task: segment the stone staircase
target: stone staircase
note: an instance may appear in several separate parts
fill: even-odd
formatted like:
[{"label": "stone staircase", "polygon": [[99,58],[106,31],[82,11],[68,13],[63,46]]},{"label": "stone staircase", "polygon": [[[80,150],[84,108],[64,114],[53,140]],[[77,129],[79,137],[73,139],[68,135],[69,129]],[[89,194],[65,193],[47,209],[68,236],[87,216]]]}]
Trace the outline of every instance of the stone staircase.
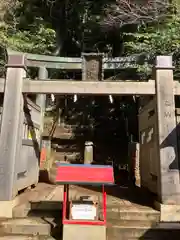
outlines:
[{"label": "stone staircase", "polygon": [[123,208],[125,207],[119,208],[115,208],[108,206],[107,221],[108,222],[107,233],[108,239],[114,240],[117,239],[146,239],[145,237],[145,233],[151,229],[157,226],[159,222],[159,212],[156,211],[150,208],[137,208],[139,209],[131,208]]},{"label": "stone staircase", "polygon": [[74,162],[76,163],[80,158],[80,149],[78,152],[77,146],[71,142],[69,141],[70,142],[65,144],[59,145],[56,147],[56,151],[54,151],[54,159],[57,161],[62,162],[66,160],[68,162],[74,163]]},{"label": "stone staircase", "polygon": [[52,138],[67,139],[72,139],[74,136],[73,129],[77,127],[76,126],[65,124],[58,125],[58,120],[56,117],[55,119],[52,117],[46,117],[44,120],[44,127],[43,136],[47,136],[47,137],[51,136]]},{"label": "stone staircase", "polygon": [[[180,233],[180,224],[160,224],[159,221],[160,213],[149,206],[139,205],[135,200],[135,198],[141,197],[137,191],[137,195],[132,197],[132,200],[128,200],[125,195],[128,191],[127,195],[131,195],[130,189],[118,189],[123,192],[120,199],[116,197],[108,195],[107,204],[107,240],[134,240],[141,239],[150,240],[179,239]],[[0,240],[61,240],[62,238],[61,212],[62,208],[62,189],[60,186],[54,187],[44,199],[42,199],[42,191],[39,197],[37,197],[37,193],[34,200],[32,200],[32,196],[33,192],[29,192],[29,198],[30,200],[20,204],[14,208],[14,219],[5,219],[0,221]],[[73,185],[71,199],[77,199],[80,195],[87,194],[93,194],[93,192]],[[100,207],[100,219],[102,214],[102,210]]]},{"label": "stone staircase", "polygon": [[51,225],[42,219],[40,218],[22,218],[23,219],[2,220],[0,226],[0,231],[2,236],[0,238],[2,240],[17,240],[15,239],[24,240],[42,240],[52,240],[55,238],[51,237]]},{"label": "stone staircase", "polygon": [[[159,240],[170,239],[172,236],[172,239],[179,239],[180,228],[179,225],[173,226],[158,223],[159,219],[159,212],[153,211],[141,210],[137,212],[133,210],[120,210],[119,213],[120,218],[117,220],[117,212],[112,211],[109,206],[108,209],[111,214],[109,214],[107,226],[107,240],[126,240],[124,239],[131,240],[141,239],[154,240]],[[60,216],[58,221],[58,216],[52,215],[56,212],[51,213],[46,210],[40,210],[38,215],[40,217],[29,217],[10,220],[5,220],[1,221],[0,227],[1,235],[0,240],[6,239],[13,240],[19,239],[26,240],[58,240],[62,239],[61,236]],[[58,209],[57,212],[60,213]]]},{"label": "stone staircase", "polygon": [[51,137],[52,139],[52,148],[54,151],[54,158],[58,161],[64,161],[65,159],[70,162],[74,162],[78,161],[79,158],[80,160],[80,151],[81,151],[77,145],[77,143],[76,138],[74,134],[74,130],[76,129],[76,126],[72,125],[64,124],[59,125],[58,122],[46,117],[45,120],[43,136],[46,137]]}]

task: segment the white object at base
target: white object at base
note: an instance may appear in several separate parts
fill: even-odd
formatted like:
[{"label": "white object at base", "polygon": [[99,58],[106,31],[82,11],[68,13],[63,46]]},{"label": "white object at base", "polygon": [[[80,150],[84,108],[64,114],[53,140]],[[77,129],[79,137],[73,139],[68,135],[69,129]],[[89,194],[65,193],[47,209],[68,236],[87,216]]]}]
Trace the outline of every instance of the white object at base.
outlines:
[{"label": "white object at base", "polygon": [[71,209],[71,213],[73,221],[74,220],[94,220],[96,216],[97,212],[97,210],[95,206],[94,205],[86,204],[74,204]]}]

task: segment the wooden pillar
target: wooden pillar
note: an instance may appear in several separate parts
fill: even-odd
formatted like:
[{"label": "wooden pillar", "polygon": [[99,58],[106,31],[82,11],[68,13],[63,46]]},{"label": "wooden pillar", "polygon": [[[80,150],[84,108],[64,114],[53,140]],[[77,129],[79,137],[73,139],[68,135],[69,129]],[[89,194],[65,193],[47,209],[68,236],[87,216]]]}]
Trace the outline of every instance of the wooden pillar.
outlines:
[{"label": "wooden pillar", "polygon": [[173,91],[173,77],[172,56],[158,56],[156,59],[156,99],[157,115],[158,137],[158,142],[159,146],[158,151],[159,166],[158,183],[158,193],[159,199],[162,204],[180,204],[180,190],[179,167],[178,162],[177,139],[176,129],[175,108],[175,103]]},{"label": "wooden pillar", "polygon": [[16,162],[16,156],[18,156],[17,150],[17,146],[19,142],[19,126],[21,119],[22,114],[21,110],[22,106],[22,97],[23,77],[25,77],[25,72],[24,68],[25,60],[25,55],[10,55],[7,68],[7,72],[5,84],[4,100],[3,107],[2,119],[1,124],[0,147],[0,201],[6,201],[10,200],[14,197],[14,193],[16,174],[15,168]]}]

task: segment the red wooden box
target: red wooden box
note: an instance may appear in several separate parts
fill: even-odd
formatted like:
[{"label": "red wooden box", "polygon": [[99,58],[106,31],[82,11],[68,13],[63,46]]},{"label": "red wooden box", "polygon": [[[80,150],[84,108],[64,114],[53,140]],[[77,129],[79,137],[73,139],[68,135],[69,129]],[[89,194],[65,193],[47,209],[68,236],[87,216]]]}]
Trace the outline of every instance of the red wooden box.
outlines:
[{"label": "red wooden box", "polygon": [[100,165],[80,164],[71,164],[57,163],[56,183],[65,184],[88,184],[93,185],[91,184],[101,185],[105,185],[114,184],[114,177],[113,168],[112,166]]},{"label": "red wooden box", "polygon": [[[106,225],[106,194],[105,190],[104,185],[114,184],[114,176],[113,167],[104,165],[103,166],[99,165],[81,164],[75,164],[57,163],[57,167],[56,182],[58,184],[64,184],[64,189],[63,210],[63,224],[70,224],[91,225]],[[69,193],[69,186],[70,184],[74,184],[81,185],[85,184],[90,185],[101,185],[102,187],[103,203],[102,201],[103,209],[103,219],[102,221],[98,220],[86,221],[88,220],[72,220],[69,216],[68,209],[70,206],[68,197]]]}]

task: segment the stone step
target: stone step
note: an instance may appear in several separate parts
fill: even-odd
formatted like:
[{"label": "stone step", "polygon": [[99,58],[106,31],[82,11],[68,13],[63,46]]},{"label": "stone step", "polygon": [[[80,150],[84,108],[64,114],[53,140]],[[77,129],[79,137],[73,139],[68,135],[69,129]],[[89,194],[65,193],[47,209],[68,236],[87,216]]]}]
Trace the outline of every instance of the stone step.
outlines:
[{"label": "stone step", "polygon": [[[54,126],[52,125],[51,123],[51,125],[47,125],[44,129],[43,134],[43,136],[49,136],[49,135],[51,132],[52,130],[53,136],[53,137],[58,138],[65,139],[69,139],[73,138],[74,135],[73,130],[72,128],[68,127],[56,126],[58,125]],[[54,130],[53,128],[54,127]]]},{"label": "stone step", "polygon": [[14,235],[7,235],[5,236],[0,236],[0,240],[54,240],[56,239],[50,236],[30,236]]},{"label": "stone step", "polygon": [[[179,240],[180,230],[180,225],[176,224],[176,226],[172,226],[172,224],[159,224],[159,226],[150,227],[144,226],[135,226],[133,227],[131,222],[130,226],[125,225],[117,226],[107,227],[107,240],[135,240],[139,239],[152,240],[167,240],[171,239],[175,240]],[[50,232],[52,219],[46,219],[46,223],[42,227],[42,220],[36,219],[23,219],[20,221],[16,219],[12,220],[4,221],[1,224],[1,229],[4,229],[1,232],[0,240],[56,240],[49,235],[52,233]],[[57,239],[61,239],[61,235],[59,231]]]},{"label": "stone step", "polygon": [[122,207],[122,208],[120,207],[116,208],[108,206],[107,211],[107,219],[108,221],[115,220],[124,220],[129,221],[127,220],[140,221],[150,221],[159,222],[160,218],[160,214],[158,211],[148,208],[150,209],[140,209],[126,208],[126,209]]},{"label": "stone step", "polygon": [[[65,159],[65,155],[66,157],[66,161],[75,161],[75,160],[80,158],[80,152],[76,151],[78,152],[64,152],[58,153],[60,152],[55,152],[54,157],[55,161],[64,161]],[[55,168],[58,166],[52,166]]]},{"label": "stone step", "polygon": [[121,225],[123,226],[116,226],[108,227],[107,230],[107,234],[108,240],[121,240],[140,239],[159,240],[170,239],[177,240],[179,239],[180,231],[180,229],[174,228],[173,229],[171,228],[167,229],[166,227],[163,228],[158,226],[156,227],[146,228],[148,227],[137,227],[125,226]]},{"label": "stone step", "polygon": [[51,225],[47,222],[41,219],[42,218],[37,218],[33,217],[35,218],[14,219],[2,220],[0,224],[0,233],[3,235],[19,235],[34,236],[38,235],[45,236],[50,236],[51,234]]},{"label": "stone step", "polygon": [[123,220],[119,219],[115,220],[116,219],[110,219],[112,220],[107,220],[107,227],[118,226],[132,227],[135,228],[142,227],[149,228],[157,226],[158,222],[154,221],[146,220],[147,221],[135,220]]},{"label": "stone step", "polygon": [[[112,223],[116,222],[127,221],[136,221],[159,222],[160,218],[160,214],[158,211],[148,208],[150,209],[140,209],[128,208],[118,207],[116,208],[112,206],[107,206],[107,221]],[[62,202],[60,201],[44,201],[40,202],[30,202],[32,203],[27,202],[18,206],[16,206],[13,210],[13,217],[18,218],[24,218],[28,216],[31,213],[36,216],[37,213],[39,217],[41,217],[53,215],[57,212],[61,217],[62,206]],[[100,207],[100,217],[102,220],[102,210]]]}]

